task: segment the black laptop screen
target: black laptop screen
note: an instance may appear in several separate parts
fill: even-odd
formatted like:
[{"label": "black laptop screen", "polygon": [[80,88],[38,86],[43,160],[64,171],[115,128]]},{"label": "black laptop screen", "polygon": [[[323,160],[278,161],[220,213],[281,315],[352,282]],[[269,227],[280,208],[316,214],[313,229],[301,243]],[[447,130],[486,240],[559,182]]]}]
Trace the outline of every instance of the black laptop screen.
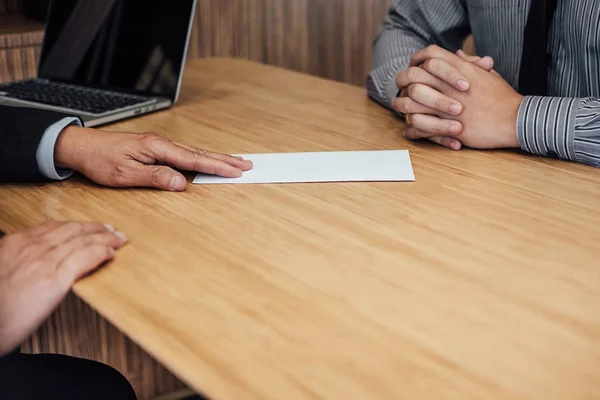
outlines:
[{"label": "black laptop screen", "polygon": [[50,8],[38,76],[42,78],[64,81],[84,86],[108,88],[133,93],[162,96],[175,99],[184,56],[194,0],[52,0]]}]

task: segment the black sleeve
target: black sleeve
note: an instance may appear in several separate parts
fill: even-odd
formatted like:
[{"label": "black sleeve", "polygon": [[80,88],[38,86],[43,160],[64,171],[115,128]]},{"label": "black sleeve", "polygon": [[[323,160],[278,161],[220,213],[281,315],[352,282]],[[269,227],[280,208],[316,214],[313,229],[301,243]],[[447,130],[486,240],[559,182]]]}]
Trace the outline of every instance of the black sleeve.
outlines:
[{"label": "black sleeve", "polygon": [[31,108],[17,107],[0,105],[0,182],[17,181],[43,181],[47,179],[40,173],[36,158],[37,149],[43,135],[47,128],[68,115],[56,112]]}]

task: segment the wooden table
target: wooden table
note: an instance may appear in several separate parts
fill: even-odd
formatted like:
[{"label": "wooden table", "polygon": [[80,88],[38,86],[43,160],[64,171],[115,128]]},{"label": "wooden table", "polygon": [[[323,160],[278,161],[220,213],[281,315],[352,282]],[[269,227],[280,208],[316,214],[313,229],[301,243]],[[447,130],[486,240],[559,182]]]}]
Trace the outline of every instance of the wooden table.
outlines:
[{"label": "wooden table", "polygon": [[113,223],[130,236],[130,243],[112,264],[76,285],[74,292],[188,384],[217,400],[234,399],[585,399],[600,398],[600,169],[512,152],[449,151],[424,143],[410,143],[403,138],[403,125],[394,115],[368,100],[363,89],[239,60],[205,59],[188,65],[181,103],[172,110],[111,126],[113,130],[156,131],[191,144],[230,153],[347,150],[410,149],[416,176],[415,183],[374,183],[192,186],[183,194],[143,190],[116,190],[96,187],[83,179],[45,185],[3,186],[0,190],[1,220],[5,230],[12,231],[49,219],[99,220]]}]

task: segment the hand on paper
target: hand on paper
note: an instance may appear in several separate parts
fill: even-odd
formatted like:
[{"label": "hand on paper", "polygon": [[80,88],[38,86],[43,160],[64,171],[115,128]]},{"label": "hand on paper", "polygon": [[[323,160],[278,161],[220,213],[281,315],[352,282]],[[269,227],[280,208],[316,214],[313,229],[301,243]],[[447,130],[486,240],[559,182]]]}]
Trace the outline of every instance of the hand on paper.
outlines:
[{"label": "hand on paper", "polygon": [[187,183],[183,175],[172,168],[234,178],[241,176],[243,172],[253,168],[250,161],[224,154],[211,152],[175,142],[156,134],[134,134],[102,131],[71,126],[65,129],[58,138],[55,151],[55,163],[58,168],[72,169],[83,174],[98,184],[115,187],[151,187],[171,191],[184,191]]}]

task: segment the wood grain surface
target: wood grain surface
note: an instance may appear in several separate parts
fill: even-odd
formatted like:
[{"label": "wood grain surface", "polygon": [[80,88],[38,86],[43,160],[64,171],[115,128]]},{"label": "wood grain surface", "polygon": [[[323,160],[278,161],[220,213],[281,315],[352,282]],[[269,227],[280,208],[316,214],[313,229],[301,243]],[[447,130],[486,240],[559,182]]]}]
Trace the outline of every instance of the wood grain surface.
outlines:
[{"label": "wood grain surface", "polygon": [[206,59],[189,64],[181,102],[171,110],[111,126],[112,130],[157,131],[193,145],[230,153],[349,150],[410,149],[416,176],[415,183],[377,183],[190,186],[185,193],[100,188],[79,177],[60,183],[33,185],[7,185],[0,187],[1,220],[8,232],[51,219],[95,220],[112,223],[129,235],[130,241],[113,263],[76,285],[74,292],[193,388],[215,399],[530,399],[553,400],[598,398],[600,391],[600,250],[599,169],[512,152],[450,151],[428,144],[405,141],[402,122],[369,100],[362,89],[240,60]]}]

